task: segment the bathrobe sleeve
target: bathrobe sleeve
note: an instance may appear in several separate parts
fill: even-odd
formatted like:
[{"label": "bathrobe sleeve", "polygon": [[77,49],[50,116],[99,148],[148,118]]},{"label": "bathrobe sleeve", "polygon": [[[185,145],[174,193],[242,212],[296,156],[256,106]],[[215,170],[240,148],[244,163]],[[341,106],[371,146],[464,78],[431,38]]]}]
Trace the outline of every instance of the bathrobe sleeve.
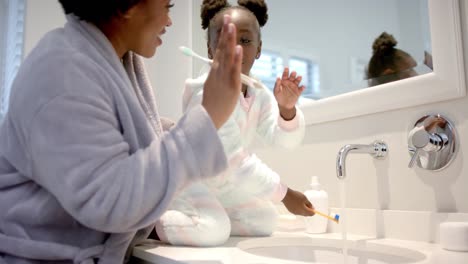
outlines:
[{"label": "bathrobe sleeve", "polygon": [[39,109],[31,122],[31,127],[27,142],[30,149],[32,163],[30,169],[33,180],[55,196],[65,210],[82,224],[90,228],[104,232],[115,233],[129,232],[144,228],[154,223],[165,210],[178,189],[188,182],[216,175],[227,167],[226,159],[214,125],[203,107],[199,106],[186,113],[178,123],[161,138],[155,140],[146,148],[130,154],[129,146],[122,136],[122,132],[116,116],[111,94],[106,92],[106,85],[90,77],[93,73],[84,72],[79,68],[68,68],[62,72],[69,72],[64,76],[58,76],[52,85],[63,85],[68,87],[66,93],[59,94]]}]

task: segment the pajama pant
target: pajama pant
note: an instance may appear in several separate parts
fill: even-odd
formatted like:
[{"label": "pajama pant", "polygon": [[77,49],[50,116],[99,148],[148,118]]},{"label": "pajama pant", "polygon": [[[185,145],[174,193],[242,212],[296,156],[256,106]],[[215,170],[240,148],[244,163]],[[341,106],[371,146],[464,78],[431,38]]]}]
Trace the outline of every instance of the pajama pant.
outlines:
[{"label": "pajama pant", "polygon": [[157,233],[161,240],[173,245],[206,247],[209,246],[219,246],[226,242],[230,236],[270,236],[276,227],[278,215],[275,207],[271,201],[259,198],[253,195],[235,188],[233,188],[229,191],[221,194],[216,194],[203,182],[196,182],[185,189],[175,198],[168,209],[161,217],[156,224]]}]

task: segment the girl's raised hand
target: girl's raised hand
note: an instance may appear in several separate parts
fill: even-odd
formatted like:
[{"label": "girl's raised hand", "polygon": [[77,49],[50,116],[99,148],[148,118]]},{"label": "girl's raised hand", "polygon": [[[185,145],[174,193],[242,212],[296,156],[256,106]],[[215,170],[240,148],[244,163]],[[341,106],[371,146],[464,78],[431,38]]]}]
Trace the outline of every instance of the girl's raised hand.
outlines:
[{"label": "girl's raised hand", "polygon": [[297,73],[294,71],[290,73],[288,67],[286,67],[283,72],[282,78],[277,78],[274,89],[274,94],[277,101],[279,107],[284,109],[289,110],[293,109],[302,93],[305,89],[304,85],[299,86],[302,80],[302,76],[297,76]]}]

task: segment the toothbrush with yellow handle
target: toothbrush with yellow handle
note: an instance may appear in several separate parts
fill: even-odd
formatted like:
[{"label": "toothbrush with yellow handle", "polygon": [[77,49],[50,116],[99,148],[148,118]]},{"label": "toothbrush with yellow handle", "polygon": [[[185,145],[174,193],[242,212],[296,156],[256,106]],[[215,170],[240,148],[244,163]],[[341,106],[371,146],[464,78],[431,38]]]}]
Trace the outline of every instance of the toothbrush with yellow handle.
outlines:
[{"label": "toothbrush with yellow handle", "polygon": [[339,215],[337,214],[332,213],[331,215],[328,215],[317,210],[313,209],[314,213],[321,216],[326,218],[336,223],[339,223]]},{"label": "toothbrush with yellow handle", "polygon": [[[211,65],[213,61],[210,59],[203,57],[195,52],[189,48],[184,46],[179,47],[179,48],[182,52],[184,55],[193,57],[201,60]],[[246,85],[253,87],[260,87],[258,81],[246,75],[241,73],[241,82]]]}]

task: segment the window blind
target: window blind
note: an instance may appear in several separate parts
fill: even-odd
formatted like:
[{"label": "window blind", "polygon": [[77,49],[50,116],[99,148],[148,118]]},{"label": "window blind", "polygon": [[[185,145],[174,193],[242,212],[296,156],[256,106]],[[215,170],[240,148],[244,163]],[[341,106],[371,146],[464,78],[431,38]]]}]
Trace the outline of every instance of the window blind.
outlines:
[{"label": "window blind", "polygon": [[22,59],[24,36],[25,1],[26,0],[0,0],[0,43],[0,107],[0,120],[2,120],[8,109],[8,104],[11,86],[21,63]]}]

